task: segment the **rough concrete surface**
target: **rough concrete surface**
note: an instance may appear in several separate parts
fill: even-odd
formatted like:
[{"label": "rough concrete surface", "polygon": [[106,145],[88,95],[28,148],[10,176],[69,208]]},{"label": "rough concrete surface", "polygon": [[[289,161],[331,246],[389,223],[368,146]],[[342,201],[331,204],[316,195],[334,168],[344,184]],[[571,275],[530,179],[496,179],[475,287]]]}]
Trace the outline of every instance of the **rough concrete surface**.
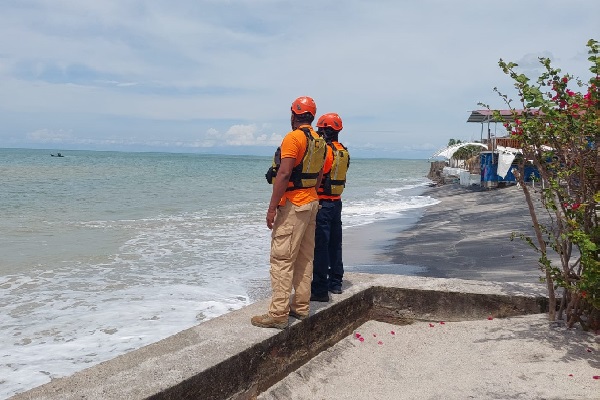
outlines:
[{"label": "rough concrete surface", "polygon": [[600,374],[600,349],[597,336],[576,330],[569,330],[549,324],[544,313],[513,318],[457,322],[435,321],[429,322],[421,321],[405,327],[370,320],[358,328],[353,334],[322,353],[258,397],[262,400],[377,399],[381,400],[404,399],[600,399],[600,382],[592,377]]}]

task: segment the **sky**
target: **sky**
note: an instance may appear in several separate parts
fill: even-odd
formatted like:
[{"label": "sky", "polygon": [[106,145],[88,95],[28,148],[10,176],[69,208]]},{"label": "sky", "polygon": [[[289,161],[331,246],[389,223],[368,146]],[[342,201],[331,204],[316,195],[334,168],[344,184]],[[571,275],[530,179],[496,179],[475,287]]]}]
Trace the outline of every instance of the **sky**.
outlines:
[{"label": "sky", "polygon": [[[498,59],[516,62],[529,77],[540,73],[538,57],[548,57],[563,71],[588,80],[590,76],[586,43],[590,39],[600,40],[600,0],[507,0],[503,1],[431,0],[410,1],[398,0],[307,0],[300,2],[281,0],[0,0],[0,148],[25,148],[181,152],[270,155],[290,129],[290,105],[297,96],[311,96],[317,104],[317,115],[337,111],[345,126],[339,137],[355,157],[426,159],[453,139],[468,141],[481,139],[481,125],[466,122],[471,110],[481,109],[480,102],[499,109],[507,108],[493,88],[516,97],[511,80],[498,68]],[[503,127],[499,123],[495,135],[503,136]]]}]

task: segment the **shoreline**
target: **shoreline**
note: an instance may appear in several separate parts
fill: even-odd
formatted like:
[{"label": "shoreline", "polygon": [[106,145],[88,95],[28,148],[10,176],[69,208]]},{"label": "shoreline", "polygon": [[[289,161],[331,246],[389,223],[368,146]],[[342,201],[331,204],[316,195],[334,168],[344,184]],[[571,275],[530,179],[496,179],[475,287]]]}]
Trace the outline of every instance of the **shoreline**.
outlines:
[{"label": "shoreline", "polygon": [[417,225],[423,216],[425,208],[404,211],[403,215],[385,220],[371,223],[364,225],[353,227],[343,231],[343,256],[344,266],[359,269],[365,266],[388,264],[392,263],[392,255],[386,251],[387,246],[395,240],[400,232],[411,229]]}]

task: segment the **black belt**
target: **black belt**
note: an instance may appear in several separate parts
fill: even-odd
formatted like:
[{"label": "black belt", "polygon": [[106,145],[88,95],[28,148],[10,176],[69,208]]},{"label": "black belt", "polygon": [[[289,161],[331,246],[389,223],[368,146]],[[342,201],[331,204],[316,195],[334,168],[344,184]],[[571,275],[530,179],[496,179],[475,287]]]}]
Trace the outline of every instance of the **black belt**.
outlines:
[{"label": "black belt", "polygon": [[340,199],[319,199],[320,204],[322,202],[334,202],[341,201],[341,197]]}]

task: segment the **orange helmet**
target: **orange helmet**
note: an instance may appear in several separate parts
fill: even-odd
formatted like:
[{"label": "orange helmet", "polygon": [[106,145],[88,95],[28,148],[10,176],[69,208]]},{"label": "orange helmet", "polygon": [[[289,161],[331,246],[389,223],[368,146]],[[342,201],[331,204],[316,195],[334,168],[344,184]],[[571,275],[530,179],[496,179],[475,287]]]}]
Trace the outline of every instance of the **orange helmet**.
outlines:
[{"label": "orange helmet", "polygon": [[336,131],[340,131],[343,129],[342,120],[340,116],[336,113],[328,113],[321,116],[318,120],[316,126],[321,128],[330,127]]},{"label": "orange helmet", "polygon": [[296,114],[300,114],[309,113],[314,117],[316,113],[316,105],[314,101],[311,97],[303,96],[296,99],[292,104],[291,111]]}]

